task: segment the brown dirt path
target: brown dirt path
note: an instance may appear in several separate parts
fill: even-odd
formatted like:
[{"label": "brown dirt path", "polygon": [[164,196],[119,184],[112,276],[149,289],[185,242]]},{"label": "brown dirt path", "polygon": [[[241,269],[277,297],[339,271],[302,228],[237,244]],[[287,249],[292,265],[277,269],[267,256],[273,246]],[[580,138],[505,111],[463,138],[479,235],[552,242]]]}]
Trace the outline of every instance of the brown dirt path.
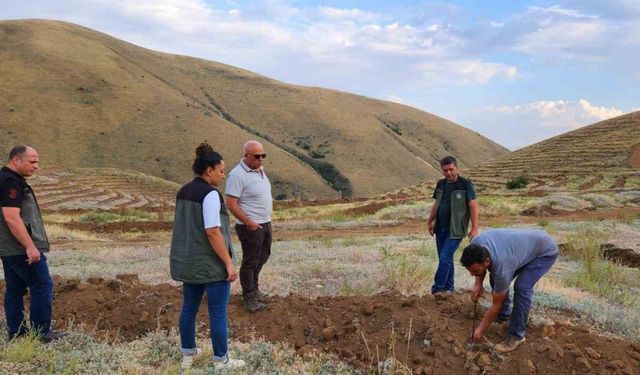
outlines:
[{"label": "brown dirt path", "polygon": [[[391,355],[405,363],[417,374],[454,374],[477,373],[508,374],[640,374],[640,345],[596,335],[586,327],[558,324],[529,329],[526,342],[513,354],[499,355],[487,344],[469,353],[466,343],[472,324],[472,309],[467,294],[457,294],[439,301],[431,297],[404,297],[393,294],[371,296],[323,297],[313,300],[300,296],[274,297],[268,301],[269,309],[252,315],[243,311],[239,296],[233,296],[229,308],[230,324],[236,338],[243,341],[259,337],[272,341],[287,342],[300,353],[317,350],[330,352],[359,368],[366,369],[372,364]],[[169,284],[151,285],[138,284],[137,275],[121,275],[118,280],[89,279],[85,284],[74,280],[56,280],[54,307],[57,328],[63,329],[71,322],[100,337],[131,339],[153,330],[175,328],[181,305],[181,290]],[[501,326],[493,324],[486,337],[493,344],[500,339]],[[206,323],[204,306],[198,318]]]}]

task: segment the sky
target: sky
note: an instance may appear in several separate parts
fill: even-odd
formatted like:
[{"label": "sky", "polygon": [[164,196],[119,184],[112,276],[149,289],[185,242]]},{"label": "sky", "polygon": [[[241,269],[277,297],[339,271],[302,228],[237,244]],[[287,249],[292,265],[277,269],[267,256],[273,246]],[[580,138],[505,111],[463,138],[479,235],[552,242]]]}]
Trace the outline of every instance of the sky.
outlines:
[{"label": "sky", "polygon": [[374,1],[198,0],[49,0],[14,1],[0,0],[0,20],[33,18],[62,20],[82,25],[150,49],[208,59],[239,67],[289,83],[329,88],[409,105],[451,120],[477,132],[513,150],[583,126],[640,109],[640,0],[602,0],[515,1],[511,0],[453,1]]}]

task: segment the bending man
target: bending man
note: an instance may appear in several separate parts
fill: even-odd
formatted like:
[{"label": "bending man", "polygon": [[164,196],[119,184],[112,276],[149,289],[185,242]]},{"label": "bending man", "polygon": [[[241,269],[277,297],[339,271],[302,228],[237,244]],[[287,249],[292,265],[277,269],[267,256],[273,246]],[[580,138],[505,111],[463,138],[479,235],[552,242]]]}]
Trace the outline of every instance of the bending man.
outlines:
[{"label": "bending man", "polygon": [[[532,300],[534,286],[543,275],[552,267],[558,256],[558,248],[556,243],[545,231],[525,229],[492,229],[483,232],[472,240],[470,245],[464,249],[460,262],[477,279],[471,291],[471,298],[475,302],[483,295],[483,284],[487,271],[490,273],[490,284],[492,288],[492,304],[471,337],[472,342],[478,342],[493,321],[509,321],[506,338],[495,347],[499,352],[509,352],[514,350],[525,341],[525,331]],[[512,310],[509,295],[509,286],[515,278],[513,308]]]}]

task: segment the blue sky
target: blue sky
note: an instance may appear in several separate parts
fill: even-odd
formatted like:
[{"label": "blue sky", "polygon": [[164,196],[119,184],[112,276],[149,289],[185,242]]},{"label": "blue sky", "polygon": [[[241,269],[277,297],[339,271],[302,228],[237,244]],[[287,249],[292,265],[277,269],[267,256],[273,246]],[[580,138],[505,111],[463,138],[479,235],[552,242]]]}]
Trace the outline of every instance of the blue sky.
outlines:
[{"label": "blue sky", "polygon": [[332,88],[410,105],[452,120],[478,132],[511,149],[516,149],[585,125],[640,109],[640,0],[480,1],[295,1],[277,0],[255,1],[233,0],[33,0],[28,2],[0,0],[0,19],[42,18],[63,20],[80,24],[148,48],[199,57],[240,67],[290,83]]}]

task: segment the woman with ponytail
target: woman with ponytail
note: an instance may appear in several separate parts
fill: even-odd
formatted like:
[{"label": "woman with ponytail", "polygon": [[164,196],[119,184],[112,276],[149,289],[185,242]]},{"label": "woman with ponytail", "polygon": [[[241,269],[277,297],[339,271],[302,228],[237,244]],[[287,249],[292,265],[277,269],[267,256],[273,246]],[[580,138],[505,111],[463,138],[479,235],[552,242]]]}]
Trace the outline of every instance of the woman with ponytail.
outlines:
[{"label": "woman with ponytail", "polygon": [[230,284],[239,277],[234,264],[235,257],[229,230],[229,217],[222,196],[215,187],[220,185],[225,178],[225,166],[221,155],[216,152],[205,142],[197,147],[192,169],[196,176],[192,181],[184,185],[177,193],[170,257],[171,276],[175,280],[183,282],[183,304],[179,322],[179,327],[183,357],[182,368],[190,368],[194,358],[200,351],[195,342],[196,332],[195,320],[204,292],[207,296],[210,331],[213,350],[213,364],[215,369],[243,367],[245,361],[229,359],[227,339],[228,334],[227,321],[227,309],[230,293]]}]

